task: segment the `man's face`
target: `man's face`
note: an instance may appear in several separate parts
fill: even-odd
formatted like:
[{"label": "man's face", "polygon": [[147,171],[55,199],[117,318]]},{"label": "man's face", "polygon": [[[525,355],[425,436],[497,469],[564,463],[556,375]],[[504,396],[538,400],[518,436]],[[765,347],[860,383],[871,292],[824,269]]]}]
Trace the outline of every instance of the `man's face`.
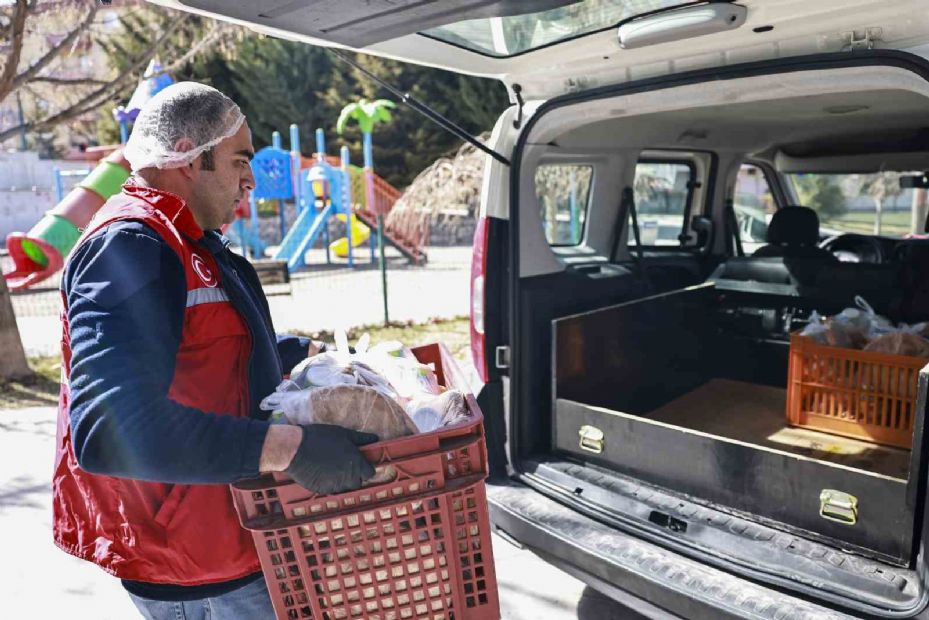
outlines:
[{"label": "man's face", "polygon": [[235,219],[234,211],[240,201],[256,186],[250,163],[254,153],[250,131],[247,123],[243,123],[238,132],[192,162],[193,171],[192,180],[192,200],[190,206],[198,223],[204,230],[218,228],[223,224],[230,223]]}]

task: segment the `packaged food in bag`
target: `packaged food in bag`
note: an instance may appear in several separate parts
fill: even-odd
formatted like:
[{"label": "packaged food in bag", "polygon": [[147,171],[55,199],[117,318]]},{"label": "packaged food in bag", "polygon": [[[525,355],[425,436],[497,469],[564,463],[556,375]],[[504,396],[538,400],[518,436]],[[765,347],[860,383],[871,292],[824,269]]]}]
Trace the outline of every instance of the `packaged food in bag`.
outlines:
[{"label": "packaged food in bag", "polygon": [[470,412],[467,406],[464,395],[459,390],[449,390],[444,393],[436,396],[428,396],[413,400],[407,408],[419,432],[428,432],[440,427],[453,425],[470,417]]},{"label": "packaged food in bag", "polygon": [[831,317],[823,317],[815,311],[811,313],[809,323],[799,335],[808,337],[823,345],[843,348],[862,349],[873,339],[882,335],[896,332],[901,329],[893,326],[889,319],[880,315],[860,296],[855,296],[856,307],[850,307]]},{"label": "packaged food in bag", "polygon": [[908,331],[898,331],[877,336],[869,342],[864,349],[866,351],[908,356],[929,358],[929,342],[923,337]]},{"label": "packaged food in bag", "polygon": [[375,433],[381,441],[418,433],[417,428],[404,409],[393,399],[370,386],[340,384],[296,391],[278,390],[261,401],[261,409],[281,412],[288,423],[300,425],[316,423],[333,424],[359,431]]},{"label": "packaged food in bag", "polygon": [[308,358],[293,368],[290,379],[299,389],[305,389],[319,387],[328,387],[336,385],[359,385],[372,387],[391,398],[397,398],[397,391],[388,380],[364,362],[337,354],[327,352]]}]

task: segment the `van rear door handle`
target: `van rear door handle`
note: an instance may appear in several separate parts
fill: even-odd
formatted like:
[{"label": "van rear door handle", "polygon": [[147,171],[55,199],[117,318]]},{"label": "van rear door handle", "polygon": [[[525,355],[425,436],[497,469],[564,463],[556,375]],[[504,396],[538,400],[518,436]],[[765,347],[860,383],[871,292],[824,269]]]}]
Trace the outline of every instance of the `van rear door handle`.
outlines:
[{"label": "van rear door handle", "polygon": [[856,497],[841,491],[829,489],[822,489],[820,497],[820,516],[828,520],[833,521],[847,525],[853,525],[857,523],[858,511],[858,501]]},{"label": "van rear door handle", "polygon": [[605,436],[602,430],[590,425],[585,425],[580,427],[579,432],[579,447],[584,450],[600,455],[603,451],[605,440]]}]

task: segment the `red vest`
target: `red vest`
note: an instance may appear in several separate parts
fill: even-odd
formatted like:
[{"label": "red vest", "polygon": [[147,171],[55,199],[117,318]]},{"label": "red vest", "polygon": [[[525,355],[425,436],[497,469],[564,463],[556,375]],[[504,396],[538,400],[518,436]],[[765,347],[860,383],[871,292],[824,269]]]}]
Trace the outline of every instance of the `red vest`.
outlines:
[{"label": "red vest", "polygon": [[[71,352],[65,299],[62,345],[62,379],[57,430],[57,448],[53,481],[53,526],[55,543],[66,552],[95,563],[108,572],[122,579],[181,585],[198,585],[236,579],[261,569],[250,533],[240,527],[227,485],[194,485],[154,483],[90,474],[79,467],[73,450],[70,423],[68,386]],[[160,235],[178,255],[186,271],[187,300],[181,342],[177,352],[175,374],[167,396],[178,403],[205,411],[238,416],[248,416],[248,364],[251,342],[246,323],[224,294],[219,269],[209,252],[195,244],[204,235],[181,198],[165,192],[129,185],[105,204],[89,224],[77,246],[95,231],[119,220],[142,221]]]}]

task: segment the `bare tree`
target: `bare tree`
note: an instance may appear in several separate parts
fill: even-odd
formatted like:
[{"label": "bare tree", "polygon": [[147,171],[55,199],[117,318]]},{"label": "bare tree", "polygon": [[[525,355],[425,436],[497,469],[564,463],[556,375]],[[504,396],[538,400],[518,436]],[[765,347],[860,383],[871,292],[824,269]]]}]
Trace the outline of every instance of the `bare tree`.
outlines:
[{"label": "bare tree", "polygon": [[19,333],[8,290],[4,279],[0,277],[0,352],[0,380],[15,380],[30,376],[31,372],[27,363]]},{"label": "bare tree", "polygon": [[[202,51],[217,43],[231,29],[216,22],[194,46],[184,50],[172,50],[168,43],[171,36],[192,19],[185,13],[172,14],[144,49],[129,59],[115,76],[95,76],[91,79],[59,77],[52,73],[56,63],[72,50],[82,37],[91,36],[99,8],[94,0],[14,0],[0,7],[0,47],[3,51],[0,68],[0,102],[21,91],[28,92],[37,85],[67,86],[71,94],[66,103],[37,117],[0,131],[0,143],[22,132],[43,132],[95,110],[125,94],[139,79],[151,59],[158,53],[164,58],[177,57],[164,68],[164,72],[173,71]],[[0,282],[0,379],[16,379],[30,374],[5,280]],[[77,16],[64,34],[56,38],[33,60],[24,66],[24,52],[29,34],[41,32],[43,20],[55,15],[54,11],[72,11]]]},{"label": "bare tree", "polygon": [[[168,44],[172,36],[192,19],[187,13],[173,13],[150,44],[128,61],[120,72],[111,78],[61,78],[45,73],[64,53],[72,48],[82,35],[89,35],[98,11],[96,3],[92,0],[79,0],[63,1],[15,0],[15,4],[0,13],[0,45],[9,49],[0,77],[0,101],[21,89],[40,84],[64,85],[74,89],[74,96],[69,103],[42,116],[0,131],[0,143],[21,132],[42,132],[113,102],[126,93],[138,80],[152,58],[157,54],[172,60],[162,71],[166,73],[176,70],[196,55],[216,44],[233,30],[218,21],[190,49],[174,50]],[[36,60],[26,67],[20,67],[25,32],[29,25],[28,20],[38,20],[49,4],[60,10],[68,9],[79,11],[81,16],[69,30]]]},{"label": "bare tree", "polygon": [[912,196],[911,211],[911,220],[910,233],[922,233],[927,232],[925,228],[927,217],[927,211],[929,211],[929,204],[927,204],[927,190],[923,188],[914,188]]},{"label": "bare tree", "polygon": [[898,196],[902,191],[899,182],[899,173],[893,172],[881,172],[865,176],[863,180],[862,185],[862,191],[871,197],[875,202],[875,210],[874,235],[881,235],[883,205],[886,200]]}]

